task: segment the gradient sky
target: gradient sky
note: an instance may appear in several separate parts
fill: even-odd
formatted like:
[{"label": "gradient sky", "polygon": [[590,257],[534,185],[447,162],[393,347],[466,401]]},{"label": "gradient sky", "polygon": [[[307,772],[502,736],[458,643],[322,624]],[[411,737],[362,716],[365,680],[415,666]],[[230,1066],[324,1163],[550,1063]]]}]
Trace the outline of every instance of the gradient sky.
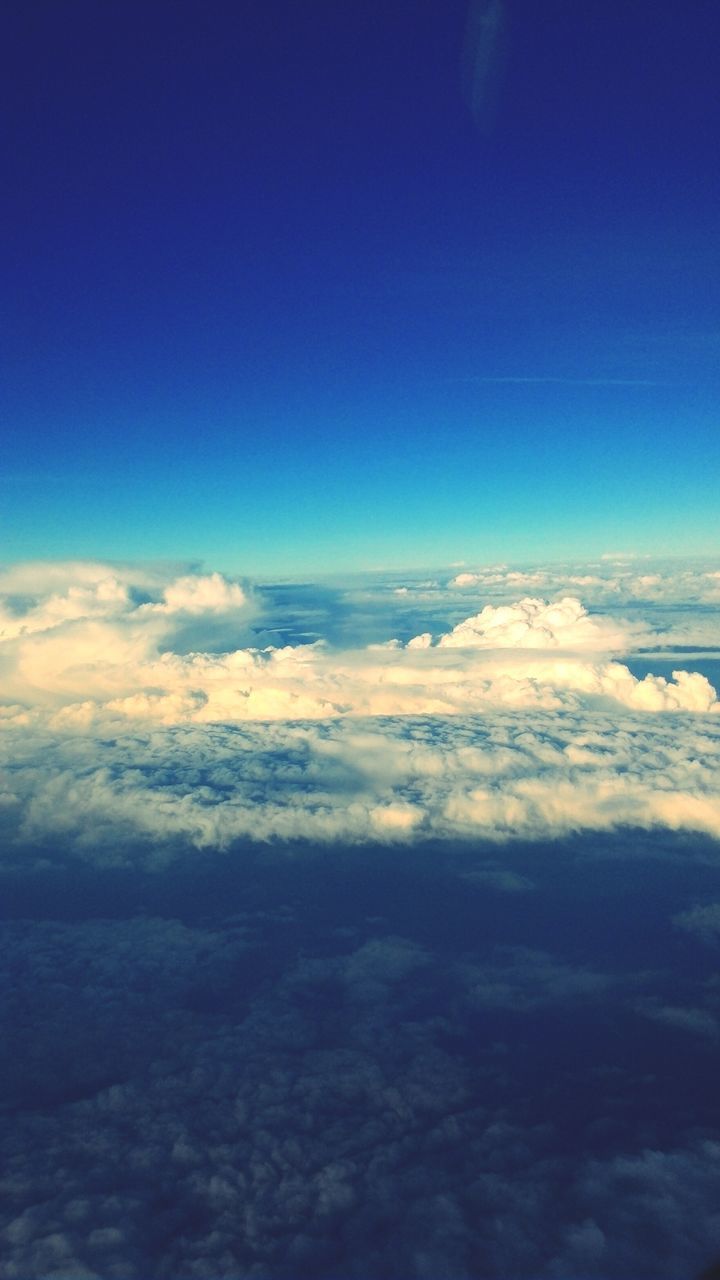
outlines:
[{"label": "gradient sky", "polygon": [[702,554],[718,550],[718,202],[720,10],[714,0],[655,1],[493,0],[391,0],[339,3],[38,0],[4,13],[2,62],[4,203],[2,345],[3,556],[199,557],[228,572],[275,573],[485,559],[596,555],[611,549]]}]

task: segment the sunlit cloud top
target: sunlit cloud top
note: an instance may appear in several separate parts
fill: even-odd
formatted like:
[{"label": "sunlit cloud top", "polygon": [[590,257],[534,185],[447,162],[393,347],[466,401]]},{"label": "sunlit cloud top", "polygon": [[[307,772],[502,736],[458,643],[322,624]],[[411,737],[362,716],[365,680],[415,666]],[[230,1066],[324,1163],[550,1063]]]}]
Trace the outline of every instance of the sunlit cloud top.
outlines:
[{"label": "sunlit cloud top", "polygon": [[[7,765],[2,808],[16,843],[57,831],[74,846],[99,848],[121,839],[227,844],[234,839],[411,840],[447,835],[508,839],[616,826],[669,826],[720,833],[717,763],[720,750],[720,703],[710,677],[718,662],[707,640],[720,612],[717,570],[709,566],[602,564],[567,569],[490,567],[399,582],[387,574],[327,587],[293,586],[252,585],[212,572],[80,563],[15,565],[0,580],[4,596],[0,630],[1,726]],[[586,606],[577,593],[585,588],[600,603]],[[338,640],[333,613],[343,618],[344,640]],[[329,635],[306,633],[325,619]],[[650,600],[633,599],[631,589],[644,588]],[[694,645],[695,668],[681,659]]]}]

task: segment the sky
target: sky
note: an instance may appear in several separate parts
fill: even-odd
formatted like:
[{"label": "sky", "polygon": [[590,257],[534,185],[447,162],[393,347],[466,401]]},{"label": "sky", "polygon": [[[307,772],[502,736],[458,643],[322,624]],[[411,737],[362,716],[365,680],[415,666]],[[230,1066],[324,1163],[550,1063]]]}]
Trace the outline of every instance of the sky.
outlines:
[{"label": "sky", "polygon": [[715,57],[720,21],[715,4],[506,1],[285,4],[40,2],[5,15],[2,51],[4,227],[2,539],[7,561],[39,557],[200,560],[229,573],[281,575],[447,563],[461,559],[593,556],[620,549],[657,554],[713,554],[717,549],[717,138],[720,122]]}]

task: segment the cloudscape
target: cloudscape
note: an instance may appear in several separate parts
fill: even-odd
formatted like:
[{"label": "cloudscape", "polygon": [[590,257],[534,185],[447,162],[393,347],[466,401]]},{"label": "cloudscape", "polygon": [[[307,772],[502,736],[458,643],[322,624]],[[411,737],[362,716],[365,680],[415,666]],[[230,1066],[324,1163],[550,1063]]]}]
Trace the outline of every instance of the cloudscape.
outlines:
[{"label": "cloudscape", "polygon": [[709,1280],[720,1275],[720,545],[718,534],[718,13],[713,5],[507,0],[335,3],[42,0],[9,12],[2,37],[5,205],[0,563],[0,1097],[0,1280]]},{"label": "cloudscape", "polygon": [[2,1067],[9,1109],[5,1276],[477,1275],[558,1276],[687,1276],[720,1251],[713,1205],[720,1176],[713,1082],[720,1031],[717,985],[720,704],[713,686],[720,648],[708,643],[720,613],[720,577],[711,562],[656,564],[611,558],[594,563],[350,576],[344,584],[270,586],[201,569],[76,561],[16,563],[2,575],[4,935],[10,975],[5,1014],[14,1034]]},{"label": "cloudscape", "polygon": [[[89,562],[15,565],[0,582],[4,591],[2,667],[6,699],[2,719],[12,773],[2,810],[10,829],[40,838],[63,832],[76,844],[96,851],[132,834],[155,848],[173,837],[220,848],[239,837],[357,841],[383,837],[395,841],[474,835],[494,840],[555,836],[583,830],[658,826],[720,834],[720,799],[716,771],[720,726],[720,700],[703,670],[683,668],[672,647],[706,639],[708,618],[720,613],[720,577],[706,568],[679,575],[617,573],[617,567],[602,562],[594,574],[502,571],[458,574],[448,580],[398,587],[372,577],[363,583],[363,609],[379,638],[383,624],[401,622],[402,634],[349,647],[317,638],[272,643],[277,613],[266,591],[199,570],[178,575]],[[624,599],[626,617],[611,615],[608,598],[619,586],[652,589],[663,609]],[[442,631],[414,633],[414,611],[470,615]],[[604,599],[592,610],[563,591],[580,585]],[[654,650],[659,673],[635,674],[633,660]],[[360,609],[349,591],[335,590],[337,611]],[[555,597],[514,596],[529,580]],[[700,622],[684,597],[689,590],[704,600]],[[493,601],[473,613],[489,578]]]}]

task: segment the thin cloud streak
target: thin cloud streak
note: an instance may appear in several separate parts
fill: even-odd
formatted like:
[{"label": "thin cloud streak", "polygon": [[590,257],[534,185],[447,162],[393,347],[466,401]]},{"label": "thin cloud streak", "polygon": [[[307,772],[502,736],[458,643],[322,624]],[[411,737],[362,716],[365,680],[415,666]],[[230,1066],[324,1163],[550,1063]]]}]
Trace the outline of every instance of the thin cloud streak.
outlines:
[{"label": "thin cloud streak", "polygon": [[469,375],[465,377],[458,377],[449,380],[456,382],[502,385],[548,384],[555,385],[601,387],[661,387],[678,385],[670,382],[648,379],[590,378],[577,378],[557,376],[481,376]]}]

